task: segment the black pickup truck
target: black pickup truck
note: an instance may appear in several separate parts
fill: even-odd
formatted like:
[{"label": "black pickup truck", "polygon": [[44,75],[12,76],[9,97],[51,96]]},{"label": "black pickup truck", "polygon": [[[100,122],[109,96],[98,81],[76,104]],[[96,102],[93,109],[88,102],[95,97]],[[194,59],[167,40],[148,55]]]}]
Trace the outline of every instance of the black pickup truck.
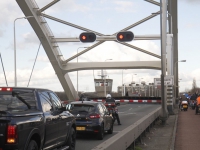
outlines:
[{"label": "black pickup truck", "polygon": [[56,94],[52,91],[47,89],[29,88],[15,87],[0,87],[0,150],[42,150],[51,149],[64,150],[66,149],[71,150],[75,150],[76,138],[76,126],[75,117],[70,113],[66,109],[62,104],[60,100]]}]

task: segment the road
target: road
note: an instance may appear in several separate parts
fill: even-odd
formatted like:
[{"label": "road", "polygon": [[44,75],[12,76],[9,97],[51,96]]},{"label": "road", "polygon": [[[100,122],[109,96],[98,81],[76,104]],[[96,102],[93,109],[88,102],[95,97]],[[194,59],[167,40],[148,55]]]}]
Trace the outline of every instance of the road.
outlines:
[{"label": "road", "polygon": [[97,138],[95,136],[91,135],[77,135],[77,137],[76,150],[90,150],[104,141],[105,141],[114,135],[118,133],[135,122],[140,119],[144,116],[151,112],[157,108],[160,107],[160,104],[136,104],[132,103],[130,104],[122,105],[118,107],[119,111],[119,115],[122,125],[118,126],[116,122],[115,121],[113,132],[113,134],[105,134],[104,139],[102,140],[97,140]]}]

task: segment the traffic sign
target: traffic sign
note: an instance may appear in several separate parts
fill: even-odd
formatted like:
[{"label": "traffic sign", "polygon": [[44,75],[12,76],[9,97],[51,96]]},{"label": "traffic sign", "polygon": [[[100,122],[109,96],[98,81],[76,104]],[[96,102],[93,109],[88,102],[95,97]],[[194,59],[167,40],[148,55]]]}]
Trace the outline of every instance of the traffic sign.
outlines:
[{"label": "traffic sign", "polygon": [[[174,76],[168,76],[170,75],[166,76],[165,75],[164,81],[164,85],[174,85]],[[154,85],[157,86],[161,85],[161,78],[154,78]]]}]

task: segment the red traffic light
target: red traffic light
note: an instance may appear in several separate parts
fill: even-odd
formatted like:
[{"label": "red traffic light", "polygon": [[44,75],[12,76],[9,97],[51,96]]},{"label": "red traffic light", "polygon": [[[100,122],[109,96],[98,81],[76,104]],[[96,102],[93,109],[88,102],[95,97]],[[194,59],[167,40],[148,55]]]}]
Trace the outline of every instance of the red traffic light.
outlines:
[{"label": "red traffic light", "polygon": [[116,37],[119,42],[128,42],[133,40],[134,36],[134,35],[131,31],[127,31],[125,32],[119,32]]},{"label": "red traffic light", "polygon": [[84,43],[85,42],[94,42],[96,39],[96,35],[94,33],[90,32],[84,32],[82,33],[81,33],[79,37],[80,41]]}]

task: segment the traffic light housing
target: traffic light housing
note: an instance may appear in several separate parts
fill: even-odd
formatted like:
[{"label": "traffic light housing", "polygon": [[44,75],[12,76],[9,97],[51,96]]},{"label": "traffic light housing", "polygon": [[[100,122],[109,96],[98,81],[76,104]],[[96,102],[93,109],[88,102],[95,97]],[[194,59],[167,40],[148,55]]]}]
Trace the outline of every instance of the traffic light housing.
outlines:
[{"label": "traffic light housing", "polygon": [[126,31],[124,32],[119,32],[116,37],[119,42],[128,42],[133,40],[134,36],[134,34],[130,31]]},{"label": "traffic light housing", "polygon": [[96,39],[96,35],[94,33],[90,32],[84,32],[82,33],[81,33],[79,37],[80,41],[84,43],[89,42],[94,42]]}]

